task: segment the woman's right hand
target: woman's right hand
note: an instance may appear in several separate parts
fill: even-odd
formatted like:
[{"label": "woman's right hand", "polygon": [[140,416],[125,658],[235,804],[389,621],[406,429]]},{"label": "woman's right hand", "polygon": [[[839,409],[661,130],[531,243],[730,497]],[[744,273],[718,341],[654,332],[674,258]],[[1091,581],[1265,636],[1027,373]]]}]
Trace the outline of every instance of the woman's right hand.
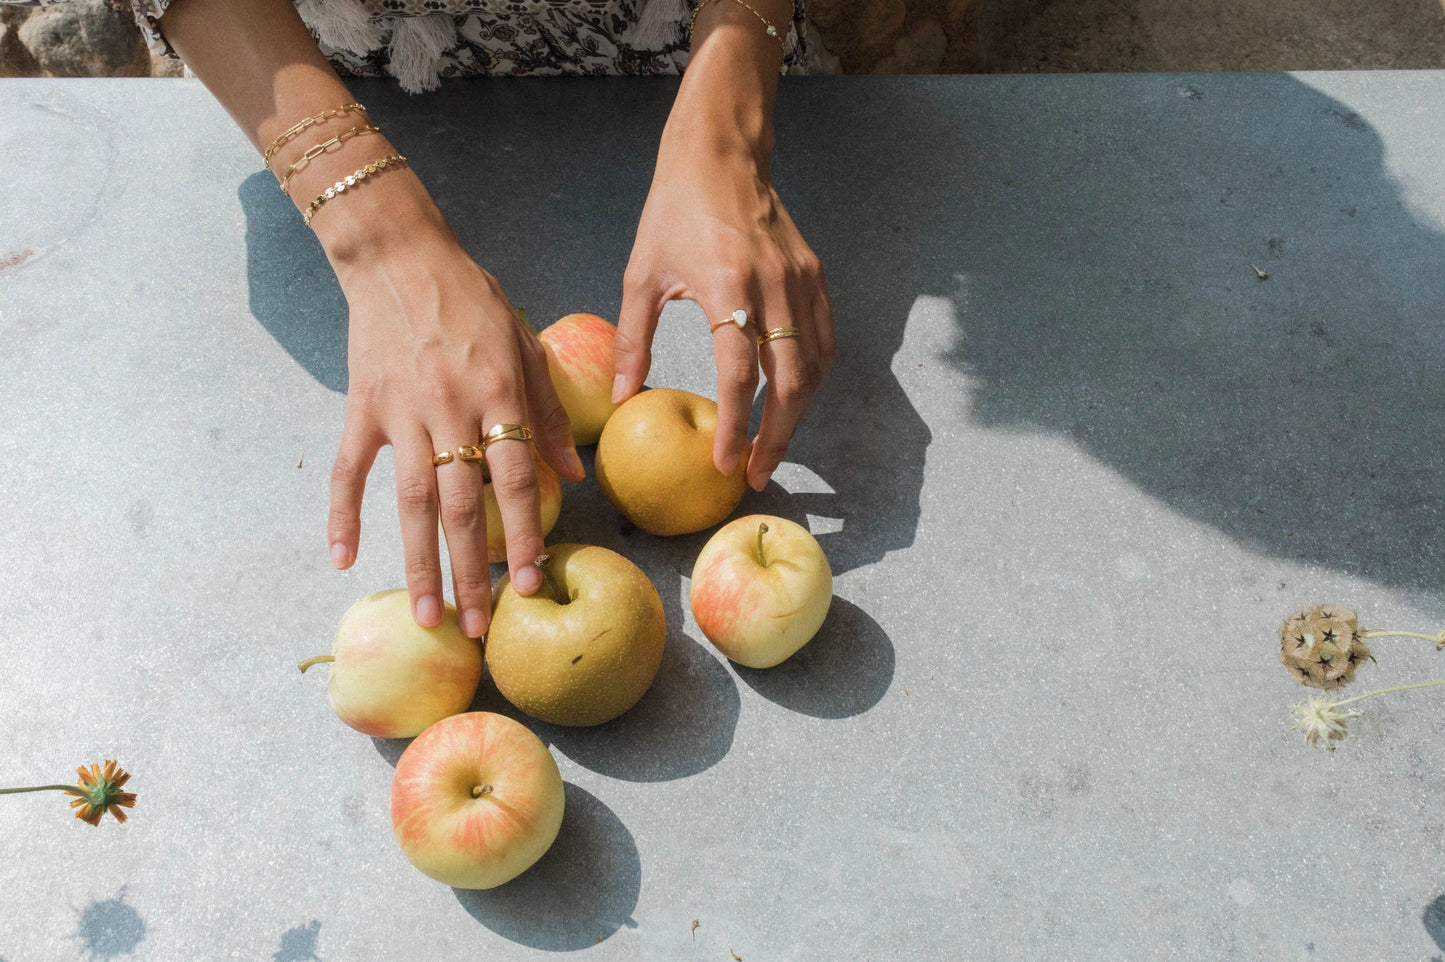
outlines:
[{"label": "woman's right hand", "polygon": [[[492,607],[482,466],[457,459],[433,466],[433,453],[479,444],[482,434],[497,423],[529,426],[539,455],[565,478],[580,481],[584,472],[572,441],[568,419],[551,384],[543,346],[512,306],[498,282],[466,253],[409,168],[385,173],[319,208],[312,222],[333,264],[350,308],[349,381],[344,430],[332,473],[328,537],[333,565],[348,568],[357,556],[364,482],[381,445],[394,448],[397,504],[404,550],[406,579],[417,624],[433,627],[443,619],[442,581],[437,518],[447,542],[455,600],[464,632],[475,638],[486,632]],[[538,494],[530,444],[502,440],[487,447],[485,458],[506,532],[507,560],[513,586],[523,595],[534,592],[542,579],[534,561],[544,552]]]},{"label": "woman's right hand", "polygon": [[[472,261],[409,166],[381,169],[316,209],[311,224],[335,271],[350,306],[349,389],[342,440],[333,471],[328,537],[334,565],[343,569],[355,562],[360,536],[360,508],[366,479],[380,446],[393,446],[407,582],[417,623],[434,627],[443,617],[438,514],[449,549],[456,603],[467,635],[484,634],[492,607],[481,465],[457,461],[433,466],[433,453],[479,443],[482,433],[498,423],[527,425],[540,455],[566,479],[582,477],[566,416],[550,383],[542,345],[519,318],[495,279]],[[279,178],[295,165],[288,192],[301,210],[329,186],[369,163],[397,153],[382,133],[354,128],[369,122],[364,113],[336,109],[354,100],[320,51],[290,0],[172,0],[159,23],[166,38],[261,152],[277,144],[268,161]],[[506,441],[490,445],[485,455],[507,535],[507,560],[515,589],[529,595],[541,582],[534,561],[543,552],[537,490],[529,444]],[[347,134],[306,162],[305,152]],[[298,120],[324,118],[298,130]]]}]

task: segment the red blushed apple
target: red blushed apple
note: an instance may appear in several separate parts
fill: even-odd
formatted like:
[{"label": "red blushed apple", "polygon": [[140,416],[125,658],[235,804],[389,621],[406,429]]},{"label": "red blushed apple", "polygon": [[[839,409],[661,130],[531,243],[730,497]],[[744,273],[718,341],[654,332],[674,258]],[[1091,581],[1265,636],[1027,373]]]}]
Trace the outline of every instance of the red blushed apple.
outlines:
[{"label": "red blushed apple", "polygon": [[605,424],[617,406],[610,400],[614,376],[614,347],[615,327],[602,318],[588,313],[574,313],[563,317],[542,331],[539,337],[545,348],[551,380],[560,400],[570,419],[574,442],[579,445],[596,444]]},{"label": "red blushed apple", "polygon": [[722,653],[735,662],[751,668],[771,667],[783,662],[814,637],[824,621],[832,600],[832,573],[827,559],[812,533],[794,522],[771,516],[755,515],[736,519],[718,530],[700,552],[691,577],[690,604],[699,628]]},{"label": "red blushed apple", "polygon": [[511,880],[535,863],[549,849],[560,829],[564,808],[564,786],[555,760],[540,739],[516,720],[487,711],[453,715],[428,727],[407,747],[396,765],[389,801],[394,835],[407,859],[425,875],[457,888],[490,889]]},{"label": "red blushed apple", "polygon": [[481,679],[483,659],[481,644],[462,633],[454,607],[447,603],[442,623],[434,628],[421,628],[413,620],[409,595],[406,589],[393,589],[372,594],[355,603],[343,616],[334,639],[332,655],[310,658],[299,666],[303,672],[316,663],[332,662],[328,688],[332,709],[345,724],[365,734],[386,738],[412,738],[436,720],[467,710]]}]

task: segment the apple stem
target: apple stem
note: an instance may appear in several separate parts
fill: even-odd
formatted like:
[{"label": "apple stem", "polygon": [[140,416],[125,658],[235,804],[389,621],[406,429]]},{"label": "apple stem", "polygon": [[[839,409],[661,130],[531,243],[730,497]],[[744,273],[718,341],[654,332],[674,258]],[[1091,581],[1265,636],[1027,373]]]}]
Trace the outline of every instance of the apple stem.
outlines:
[{"label": "apple stem", "polygon": [[298,666],[299,670],[304,673],[311,667],[317,664],[325,662],[334,662],[336,658],[332,655],[318,655],[301,662]]},{"label": "apple stem", "polygon": [[759,564],[764,567],[767,567],[767,562],[764,553],[763,535],[769,531],[768,525],[764,522],[759,524],[757,540],[757,548]]},{"label": "apple stem", "polygon": [[549,557],[544,555],[534,563],[542,577],[542,581],[537,594],[544,594],[557,605],[564,605],[569,603],[571,599],[567,597],[551,572],[548,565]]},{"label": "apple stem", "polygon": [[492,785],[487,784],[474,787],[471,792],[472,797],[477,798],[491,794],[494,790]]}]

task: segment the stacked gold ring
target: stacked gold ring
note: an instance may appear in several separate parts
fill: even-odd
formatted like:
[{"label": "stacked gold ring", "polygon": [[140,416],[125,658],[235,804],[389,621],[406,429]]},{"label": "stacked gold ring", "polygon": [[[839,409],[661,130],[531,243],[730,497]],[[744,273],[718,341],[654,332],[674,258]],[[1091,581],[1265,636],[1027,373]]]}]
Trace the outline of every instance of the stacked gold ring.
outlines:
[{"label": "stacked gold ring", "polygon": [[775,340],[800,337],[800,328],[793,326],[773,329],[765,332],[757,336],[757,344],[760,346]]},{"label": "stacked gold ring", "polygon": [[525,426],[518,424],[500,424],[495,425],[484,434],[481,440],[481,451],[484,452],[491,444],[506,440],[530,441],[533,436],[532,432]]},{"label": "stacked gold ring", "polygon": [[457,452],[457,456],[459,460],[469,462],[483,460],[485,447],[466,444],[458,447]]},{"label": "stacked gold ring", "polygon": [[434,466],[438,466],[449,463],[454,459],[453,452],[448,450],[435,452],[432,457],[431,461]]}]

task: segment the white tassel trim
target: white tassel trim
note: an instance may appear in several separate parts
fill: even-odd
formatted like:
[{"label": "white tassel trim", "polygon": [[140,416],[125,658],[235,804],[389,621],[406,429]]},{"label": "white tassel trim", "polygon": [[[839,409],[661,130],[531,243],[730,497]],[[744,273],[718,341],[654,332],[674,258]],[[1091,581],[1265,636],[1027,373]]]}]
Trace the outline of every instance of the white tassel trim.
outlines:
[{"label": "white tassel trim", "polygon": [[645,4],[629,40],[634,49],[645,50],[660,50],[681,39],[681,32],[689,10],[687,0],[645,0]]},{"label": "white tassel trim", "polygon": [[412,93],[434,90],[439,87],[438,69],[442,54],[454,48],[458,42],[454,20],[448,13],[414,17],[398,17],[393,20],[393,30],[389,48],[390,71],[405,92]]},{"label": "white tassel trim", "polygon": [[380,28],[371,23],[363,6],[355,0],[298,0],[295,7],[303,19],[316,33],[322,42],[336,49],[364,55],[382,46],[384,42],[384,35]]}]

